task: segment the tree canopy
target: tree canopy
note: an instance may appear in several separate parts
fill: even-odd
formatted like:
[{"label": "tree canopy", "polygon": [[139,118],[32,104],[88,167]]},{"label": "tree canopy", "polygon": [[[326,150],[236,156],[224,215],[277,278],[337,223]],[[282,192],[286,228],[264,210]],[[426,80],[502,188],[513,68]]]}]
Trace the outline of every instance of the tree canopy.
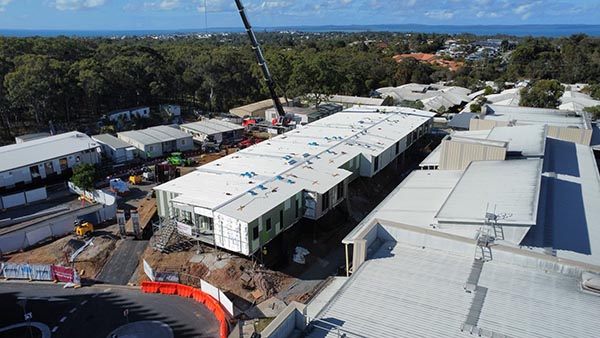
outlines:
[{"label": "tree canopy", "polygon": [[530,88],[526,87],[520,90],[521,97],[519,105],[528,107],[549,108],[557,108],[560,103],[560,99],[564,91],[564,87],[556,80],[539,80],[533,84]]},{"label": "tree canopy", "polygon": [[92,165],[88,163],[83,163],[74,167],[73,168],[73,175],[71,179],[74,184],[85,191],[90,191],[94,188],[97,178],[96,168]]}]

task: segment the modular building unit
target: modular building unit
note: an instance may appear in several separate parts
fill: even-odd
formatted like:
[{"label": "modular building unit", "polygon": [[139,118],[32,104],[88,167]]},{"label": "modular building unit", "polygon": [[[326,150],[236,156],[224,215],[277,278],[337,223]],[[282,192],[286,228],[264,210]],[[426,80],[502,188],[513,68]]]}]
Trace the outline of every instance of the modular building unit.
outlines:
[{"label": "modular building unit", "polygon": [[205,120],[179,125],[181,130],[193,136],[193,140],[203,144],[209,136],[212,137],[217,144],[226,143],[233,143],[242,140],[245,128],[240,125],[216,119],[205,119]]},{"label": "modular building unit", "polygon": [[115,163],[122,163],[133,160],[136,153],[136,148],[124,141],[116,137],[109,134],[102,134],[96,135],[91,137],[102,146],[103,152],[105,156]]},{"label": "modular building unit", "polygon": [[153,158],[165,156],[172,152],[179,151],[188,151],[194,149],[192,136],[175,128],[167,126],[157,126],[141,130],[137,130],[122,132],[117,134],[118,138],[128,143],[138,149],[138,156],[145,158]]},{"label": "modular building unit", "polygon": [[155,188],[159,215],[165,219],[173,218],[191,225],[196,238],[228,250],[246,255],[254,253],[280,233],[303,218],[316,220],[327,214],[330,210],[346,200],[349,183],[359,176],[371,177],[397,158],[432,126],[433,113],[403,108],[390,108],[390,112],[382,113],[375,107],[357,107],[319,120],[207,164],[190,173]]},{"label": "modular building unit", "polygon": [[79,164],[84,163],[97,164],[100,160],[100,145],[83,133],[74,131],[67,133],[51,136],[22,143],[0,147],[0,188],[12,188],[19,184],[26,184],[62,174]]}]

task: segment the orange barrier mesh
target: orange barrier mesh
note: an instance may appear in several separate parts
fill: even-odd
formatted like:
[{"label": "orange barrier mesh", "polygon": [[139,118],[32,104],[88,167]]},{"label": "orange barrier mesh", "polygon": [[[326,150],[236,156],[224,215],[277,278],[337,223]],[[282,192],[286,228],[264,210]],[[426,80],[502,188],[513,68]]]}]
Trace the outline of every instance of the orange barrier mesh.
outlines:
[{"label": "orange barrier mesh", "polygon": [[198,289],[186,285],[175,283],[159,282],[143,281],[141,284],[142,291],[146,293],[157,293],[173,295],[177,294],[183,297],[192,297],[197,302],[205,305],[213,313],[220,324],[220,338],[227,338],[228,328],[227,316],[225,312],[218,301],[211,296]]}]

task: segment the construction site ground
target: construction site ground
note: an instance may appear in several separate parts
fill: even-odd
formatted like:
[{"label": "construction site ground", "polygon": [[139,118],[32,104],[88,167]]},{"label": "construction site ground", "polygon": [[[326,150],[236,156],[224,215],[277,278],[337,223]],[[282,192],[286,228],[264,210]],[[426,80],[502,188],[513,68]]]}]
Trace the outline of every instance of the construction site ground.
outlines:
[{"label": "construction site ground", "polygon": [[[416,167],[425,156],[439,143],[439,139],[424,138],[402,159],[390,164],[373,179],[359,178],[350,185],[348,203],[343,203],[319,221],[303,220],[267,244],[266,251],[249,258],[219,250],[177,235],[171,241],[165,252],[160,252],[147,245],[140,257],[128,257],[136,263],[127,268],[131,281],[138,283],[149,278],[144,273],[142,259],[146,260],[155,272],[177,272],[182,283],[200,287],[200,278],[223,290],[234,303],[236,310],[235,315],[241,318],[272,317],[274,313],[265,313],[255,306],[274,297],[286,303],[293,300],[306,303],[327,283],[328,277],[345,273],[345,255],[341,240]],[[104,266],[128,239],[120,239],[116,222],[97,225],[92,246],[77,257],[74,266],[81,272],[83,281],[95,281]],[[37,246],[26,251],[5,255],[1,259],[9,262],[58,264],[65,263],[66,252],[81,244],[71,234],[62,238]],[[129,195],[119,200],[119,208],[130,210],[149,198],[154,184],[146,183],[132,188]],[[304,265],[293,262],[292,257],[296,245],[305,248],[310,252]],[[215,160],[235,150],[195,157],[199,165]],[[196,167],[180,167],[181,175],[191,172]]]}]

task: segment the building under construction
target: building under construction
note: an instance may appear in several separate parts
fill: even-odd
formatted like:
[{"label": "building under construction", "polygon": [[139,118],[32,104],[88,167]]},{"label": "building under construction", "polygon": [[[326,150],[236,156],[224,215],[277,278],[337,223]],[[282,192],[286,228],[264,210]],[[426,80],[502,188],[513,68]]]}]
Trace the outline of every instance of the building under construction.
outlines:
[{"label": "building under construction", "polygon": [[398,107],[354,107],[293,130],[256,145],[207,164],[184,176],[156,187],[157,208],[163,224],[176,228],[182,234],[230,251],[250,256],[279,234],[303,218],[317,220],[346,199],[347,185],[359,176],[372,177],[401,155],[415,142],[430,131],[434,113]]}]

